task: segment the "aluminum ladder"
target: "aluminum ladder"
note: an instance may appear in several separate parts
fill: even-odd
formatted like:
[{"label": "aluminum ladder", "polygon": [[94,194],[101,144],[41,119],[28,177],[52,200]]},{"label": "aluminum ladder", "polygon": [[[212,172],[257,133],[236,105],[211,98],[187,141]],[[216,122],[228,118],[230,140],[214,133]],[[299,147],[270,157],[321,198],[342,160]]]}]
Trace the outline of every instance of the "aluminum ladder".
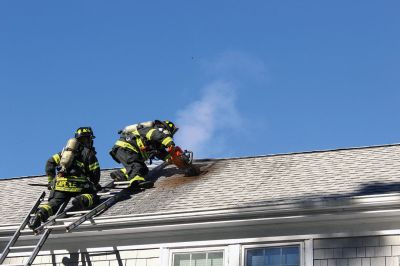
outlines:
[{"label": "aluminum ladder", "polygon": [[[40,204],[44,199],[46,193],[43,191],[39,198],[37,200],[34,205],[29,212],[6,246],[0,258],[0,264],[4,264],[3,263],[9,254],[10,251],[25,250],[32,250],[31,254],[28,259],[25,263],[20,265],[31,265],[50,234],[52,229],[49,228],[43,231],[36,245],[28,246],[15,246],[18,240],[22,233],[31,231],[29,230],[25,230],[25,228],[28,223],[30,219],[36,212]],[[57,215],[63,212],[69,201],[65,201],[61,206],[56,214]],[[10,263],[5,265],[11,265]]]},{"label": "aluminum ladder", "polygon": [[[115,192],[108,192],[98,193],[99,196],[109,196],[104,201],[93,208],[89,210],[79,211],[71,211],[65,210],[69,202],[70,201],[65,201],[54,216],[33,231],[34,235],[41,235],[38,243],[34,246],[27,246],[13,247],[13,246],[22,232],[33,232],[30,230],[24,230],[30,218],[36,211],[38,207],[43,200],[46,192],[42,192],[41,196],[40,196],[11,239],[4,250],[0,259],[0,264],[2,264],[10,250],[14,250],[33,249],[33,250],[28,260],[24,265],[31,265],[35,259],[53,229],[58,229],[60,228],[65,229],[66,232],[70,232],[78,227],[86,221],[104,212],[116,203],[123,197],[128,194],[133,192],[128,181],[111,181],[102,187],[104,188],[119,190]],[[163,168],[168,164],[164,162],[151,170],[150,174],[154,175]],[[137,192],[143,190],[143,188],[139,188]]]}]

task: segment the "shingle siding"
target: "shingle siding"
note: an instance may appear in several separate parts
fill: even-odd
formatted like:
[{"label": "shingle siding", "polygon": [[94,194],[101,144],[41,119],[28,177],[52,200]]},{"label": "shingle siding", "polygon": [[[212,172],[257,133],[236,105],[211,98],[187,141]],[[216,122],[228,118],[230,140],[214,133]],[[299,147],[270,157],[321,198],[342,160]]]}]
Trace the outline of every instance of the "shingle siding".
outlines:
[{"label": "shingle siding", "polygon": [[357,265],[362,266],[366,265],[375,266],[399,266],[400,249],[398,243],[400,236],[398,235],[391,235],[389,236],[361,237],[338,238],[328,239],[320,239],[314,240],[314,265],[344,265],[353,266]]},{"label": "shingle siding", "polygon": [[[80,253],[69,253],[53,255],[45,255],[37,256],[34,262],[34,265],[66,265],[70,266],[85,265],[106,265],[108,266],[117,265],[152,266],[157,266],[159,261],[159,256],[160,254],[159,249],[148,249],[146,250],[129,250],[114,252],[97,252],[90,253],[86,252]],[[15,257],[13,258],[7,258],[3,264],[21,264],[27,262],[27,257]]]}]

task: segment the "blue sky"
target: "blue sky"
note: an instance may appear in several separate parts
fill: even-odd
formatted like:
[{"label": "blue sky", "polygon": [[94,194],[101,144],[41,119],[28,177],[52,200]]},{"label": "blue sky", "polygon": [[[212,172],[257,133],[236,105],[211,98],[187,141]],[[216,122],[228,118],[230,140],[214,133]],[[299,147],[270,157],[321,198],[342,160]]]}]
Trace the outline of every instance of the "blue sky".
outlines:
[{"label": "blue sky", "polygon": [[117,130],[129,124],[156,119],[169,119],[175,121],[181,128],[175,140],[184,148],[192,149],[199,158],[246,156],[395,143],[399,142],[400,125],[398,121],[400,93],[400,33],[400,1],[138,1],[23,1],[2,0],[0,4],[0,115],[1,119],[0,144],[0,178],[44,174],[45,161],[54,153],[60,151],[78,126],[92,126],[97,137],[95,142],[101,167],[109,168],[118,166],[108,155],[108,151],[118,137]]}]

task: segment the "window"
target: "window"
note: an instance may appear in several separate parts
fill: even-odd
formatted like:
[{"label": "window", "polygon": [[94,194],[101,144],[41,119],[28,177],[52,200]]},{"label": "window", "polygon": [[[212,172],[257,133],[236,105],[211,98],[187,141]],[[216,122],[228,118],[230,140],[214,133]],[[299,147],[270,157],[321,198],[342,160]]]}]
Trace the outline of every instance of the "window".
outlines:
[{"label": "window", "polygon": [[246,249],[246,266],[300,266],[300,248],[297,244],[296,246],[269,247],[264,247],[250,248]]},{"label": "window", "polygon": [[206,251],[202,252],[197,252],[179,253],[175,253],[173,257],[173,266],[222,266],[224,265],[223,261],[223,251]]}]

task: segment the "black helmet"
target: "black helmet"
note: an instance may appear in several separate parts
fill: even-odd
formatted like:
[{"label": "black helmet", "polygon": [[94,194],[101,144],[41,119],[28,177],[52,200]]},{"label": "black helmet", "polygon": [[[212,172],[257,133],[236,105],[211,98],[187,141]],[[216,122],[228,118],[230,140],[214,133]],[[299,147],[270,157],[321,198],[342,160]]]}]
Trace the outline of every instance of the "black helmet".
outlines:
[{"label": "black helmet", "polygon": [[165,128],[166,129],[173,135],[177,132],[179,128],[175,126],[176,125],[172,122],[168,120],[164,120],[166,121],[160,121],[160,122]]},{"label": "black helmet", "polygon": [[82,137],[90,137],[92,139],[96,138],[95,137],[93,133],[93,129],[92,131],[91,127],[81,127],[77,129],[75,133],[75,138],[78,139]]}]

